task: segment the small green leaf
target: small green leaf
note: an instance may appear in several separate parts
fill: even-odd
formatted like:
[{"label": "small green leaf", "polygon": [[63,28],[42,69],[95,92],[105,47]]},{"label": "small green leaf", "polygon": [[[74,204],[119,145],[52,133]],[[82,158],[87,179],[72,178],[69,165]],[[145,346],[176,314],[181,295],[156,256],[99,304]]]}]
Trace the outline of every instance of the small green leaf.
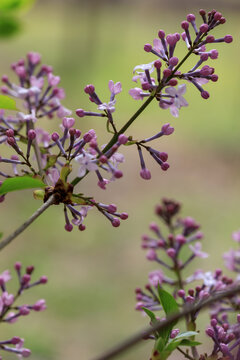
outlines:
[{"label": "small green leaf", "polygon": [[142,310],[148,315],[152,322],[153,323],[158,321],[156,318],[155,314],[151,311],[148,309],[144,307],[142,307]]},{"label": "small green leaf", "polygon": [[171,340],[174,341],[177,339],[181,339],[186,338],[193,336],[199,335],[199,333],[195,331],[186,331],[188,332],[184,332],[179,334],[173,339]]},{"label": "small green leaf", "polygon": [[171,314],[176,313],[179,311],[177,302],[176,301],[172,295],[158,286],[158,292],[161,304],[163,308],[166,315],[170,315]]},{"label": "small green leaf", "polygon": [[0,95],[0,109],[14,110],[18,110],[16,106],[16,104],[15,100],[5,95]]},{"label": "small green leaf", "polygon": [[184,340],[181,340],[180,346],[189,346],[189,347],[201,345],[201,342],[199,342],[192,340],[186,339],[182,339]]},{"label": "small green leaf", "polygon": [[3,234],[1,231],[0,236],[0,240],[2,238]]},{"label": "small green leaf", "polygon": [[34,4],[35,0],[0,0],[0,10],[3,11],[9,12],[10,11],[18,11],[22,9],[28,9]]},{"label": "small green leaf", "polygon": [[41,188],[46,186],[47,185],[43,183],[43,181],[38,178],[27,175],[23,176],[21,176],[17,177],[9,178],[4,181],[0,187],[0,195],[6,194],[6,193],[19,190],[34,188]]},{"label": "small green leaf", "polygon": [[[160,288],[160,286],[158,286],[158,291],[160,302],[166,315],[172,315],[173,313],[177,313],[179,310],[176,301],[172,295],[166,291]],[[168,341],[171,331],[172,330],[174,326],[178,321],[175,321],[173,322],[159,331],[159,335],[164,339],[165,343],[165,345]]]},{"label": "small green leaf", "polygon": [[163,351],[165,343],[164,344],[164,340],[163,338],[159,338],[156,342],[154,348],[156,350],[161,353]]}]

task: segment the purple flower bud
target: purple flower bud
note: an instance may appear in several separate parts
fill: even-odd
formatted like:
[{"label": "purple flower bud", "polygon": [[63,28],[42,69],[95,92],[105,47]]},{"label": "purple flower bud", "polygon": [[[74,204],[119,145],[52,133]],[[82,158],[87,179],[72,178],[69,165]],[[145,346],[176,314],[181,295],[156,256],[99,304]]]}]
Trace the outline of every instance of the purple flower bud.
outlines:
[{"label": "purple flower bud", "polygon": [[180,330],[178,329],[174,329],[171,331],[170,338],[173,339],[174,338],[179,334]]},{"label": "purple flower bud", "polygon": [[181,245],[185,244],[186,242],[186,238],[181,234],[176,235],[176,239],[175,237],[176,242],[180,244]]},{"label": "purple flower bud", "polygon": [[1,82],[8,83],[9,81],[8,76],[7,75],[3,75],[1,79],[3,81]]},{"label": "purple flower bud", "polygon": [[208,99],[210,96],[209,92],[205,91],[203,91],[202,90],[201,95],[203,99]]},{"label": "purple flower bud", "polygon": [[119,179],[119,177],[120,179],[123,175],[122,171],[118,170],[117,169],[114,173],[115,178]]},{"label": "purple flower bud", "polygon": [[215,334],[214,330],[213,329],[209,327],[209,328],[206,329],[206,333],[209,337],[214,338]]},{"label": "purple flower bud", "polygon": [[28,137],[30,140],[34,140],[36,137],[36,131],[32,129],[31,128],[28,132]]},{"label": "purple flower bud", "polygon": [[158,156],[158,158],[164,162],[166,162],[168,158],[168,154],[165,152],[159,152],[157,156]]},{"label": "purple flower bud", "polygon": [[27,316],[30,312],[29,308],[26,306],[24,305],[20,307],[19,310],[20,315],[25,316]]},{"label": "purple flower bud", "polygon": [[31,355],[31,351],[28,349],[24,348],[23,350],[22,348],[21,355],[25,358],[26,358],[30,356]]},{"label": "purple flower bud", "polygon": [[181,24],[181,26],[184,30],[188,30],[189,26],[189,23],[187,21],[183,21]]},{"label": "purple flower bud", "polygon": [[151,174],[149,170],[145,168],[140,171],[140,175],[143,179],[148,180],[152,179],[151,178]]},{"label": "purple flower bud", "polygon": [[147,252],[146,257],[149,261],[155,261],[157,259],[157,255],[155,250],[153,249],[151,249]]},{"label": "purple flower bud", "polygon": [[62,125],[63,123],[64,128],[71,129],[69,128],[73,127],[74,123],[75,123],[75,119],[74,118],[70,118],[64,117],[63,120]]},{"label": "purple flower bud", "polygon": [[163,71],[163,75],[165,78],[169,77],[172,73],[173,72],[169,69],[164,69]]},{"label": "purple flower bud", "polygon": [[220,342],[220,347],[222,352],[224,355],[228,355],[229,353],[229,349],[227,344],[221,343]]},{"label": "purple flower bud", "polygon": [[171,80],[170,78],[170,82],[169,80],[168,85],[172,86],[176,86],[178,83],[177,79],[172,78]]},{"label": "purple flower bud", "polygon": [[90,95],[94,93],[95,92],[95,88],[94,85],[91,84],[87,85],[84,89],[85,93]]},{"label": "purple flower bud", "polygon": [[65,229],[66,231],[71,232],[73,229],[73,225],[69,223],[70,224],[65,224]]},{"label": "purple flower bud", "polygon": [[124,212],[120,214],[120,218],[123,220],[129,219],[128,218],[128,213]]},{"label": "purple flower bud", "polygon": [[49,73],[48,76],[48,82],[50,86],[54,86],[53,87],[58,85],[60,81],[60,77],[59,76],[55,76],[51,73]]},{"label": "purple flower bud", "polygon": [[33,52],[29,52],[27,55],[27,57],[29,61],[32,65],[37,65],[41,60],[41,55],[39,53]]},{"label": "purple flower bud", "polygon": [[213,82],[217,82],[218,80],[218,75],[217,74],[213,74],[211,77],[211,79]]},{"label": "purple flower bud", "polygon": [[169,250],[168,248],[166,252],[167,254],[170,258],[175,258],[176,254],[176,250],[173,248],[169,248]]},{"label": "purple flower bud", "polygon": [[15,345],[21,342],[21,338],[16,336],[14,336],[11,340],[11,344]]},{"label": "purple flower bud", "polygon": [[40,281],[39,279],[40,284],[45,284],[49,281],[48,280],[47,276],[41,276]]},{"label": "purple flower bud", "polygon": [[213,35],[209,35],[207,36],[205,41],[207,42],[205,43],[210,43],[214,42],[215,39]]},{"label": "purple flower bud", "polygon": [[216,12],[214,15],[214,20],[217,21],[221,19],[222,18],[222,14],[220,12]]},{"label": "purple flower bud", "polygon": [[188,22],[192,22],[195,21],[196,18],[194,14],[188,14],[187,16],[187,20]]},{"label": "purple flower bud", "polygon": [[233,41],[233,37],[230,35],[226,35],[224,38],[224,42],[227,43],[231,43]]},{"label": "purple flower bud", "polygon": [[161,168],[163,171],[167,171],[170,166],[169,164],[165,162],[166,163],[161,164]]},{"label": "purple flower bud", "polygon": [[59,134],[56,132],[54,132],[51,136],[52,139],[55,143],[58,139],[59,141]]},{"label": "purple flower bud", "polygon": [[86,132],[88,133],[84,134],[83,138],[86,143],[90,142],[91,141],[93,137],[91,133],[90,132]]},{"label": "purple flower bud", "polygon": [[161,129],[161,131],[162,131],[164,135],[170,135],[174,132],[174,128],[170,126],[170,123],[166,123],[168,124],[164,124]]},{"label": "purple flower bud", "polygon": [[154,67],[157,69],[160,69],[162,66],[162,62],[160,60],[156,60],[154,63]]},{"label": "purple flower bud", "polygon": [[200,59],[203,61],[207,61],[208,59],[208,54],[207,53],[203,53],[200,55]]},{"label": "purple flower bud", "polygon": [[80,117],[84,117],[85,115],[85,113],[83,109],[77,109],[76,111],[76,115]]},{"label": "purple flower bud", "polygon": [[8,129],[8,131],[7,129],[5,133],[7,137],[14,137],[14,130],[13,129]]},{"label": "purple flower bud", "polygon": [[147,82],[143,82],[145,83],[142,83],[142,89],[146,91],[147,90],[151,89],[151,85]]},{"label": "purple flower bud", "polygon": [[213,59],[217,59],[218,57],[218,51],[216,49],[212,49],[210,52],[210,58]]},{"label": "purple flower bud", "polygon": [[199,12],[200,15],[202,16],[206,15],[206,11],[204,9],[200,9]]},{"label": "purple flower bud", "polygon": [[118,218],[114,218],[112,221],[112,226],[115,227],[119,227],[120,225],[120,220]]},{"label": "purple flower bud", "polygon": [[184,298],[185,296],[185,291],[183,289],[179,289],[181,290],[178,290],[178,295],[180,298]]},{"label": "purple flower bud", "polygon": [[168,35],[167,35],[166,39],[168,43],[170,46],[174,46],[175,45],[177,41],[177,36],[176,38],[175,34],[170,34]]},{"label": "purple flower bud", "polygon": [[22,266],[23,265],[19,262],[16,262],[14,266],[15,270],[20,271]]},{"label": "purple flower bud", "polygon": [[24,274],[22,277],[22,283],[25,285],[29,283],[31,279],[31,276],[28,274]]},{"label": "purple flower bud", "polygon": [[176,57],[171,57],[169,60],[169,65],[174,66],[176,66],[178,63],[179,59]]},{"label": "purple flower bud", "polygon": [[201,33],[206,33],[207,32],[209,28],[208,24],[205,24],[205,23],[201,25],[200,28],[199,27]]},{"label": "purple flower bud", "polygon": [[115,204],[112,204],[108,205],[108,209],[107,207],[108,212],[113,213],[115,213],[117,210],[117,206]]},{"label": "purple flower bud", "polygon": [[217,321],[214,317],[212,320],[211,318],[211,325],[212,327],[216,327],[217,323]]},{"label": "purple flower bud", "polygon": [[26,273],[30,275],[31,275],[34,270],[34,266],[28,266],[26,269]]},{"label": "purple flower bud", "polygon": [[87,227],[83,224],[80,224],[78,228],[80,231],[84,231],[86,228]]},{"label": "purple flower bud", "polygon": [[164,39],[165,35],[165,32],[163,30],[159,30],[158,35],[160,39]]},{"label": "purple flower bud", "polygon": [[147,52],[151,52],[152,48],[152,45],[150,44],[145,44],[144,46],[144,50]]},{"label": "purple flower bud", "polygon": [[122,145],[126,144],[128,140],[128,137],[123,134],[120,134],[118,138],[118,142]]}]

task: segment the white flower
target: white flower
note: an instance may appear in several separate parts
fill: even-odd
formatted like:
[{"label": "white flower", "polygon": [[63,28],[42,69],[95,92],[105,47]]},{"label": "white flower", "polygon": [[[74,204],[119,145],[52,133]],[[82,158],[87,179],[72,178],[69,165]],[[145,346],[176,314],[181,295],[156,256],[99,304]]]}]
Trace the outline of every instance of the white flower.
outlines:
[{"label": "white flower", "polygon": [[111,112],[112,114],[115,110],[115,107],[116,99],[113,100],[108,103],[103,103],[98,106],[98,109],[101,110],[106,110]]},{"label": "white flower", "polygon": [[96,157],[90,154],[85,152],[77,156],[75,159],[81,165],[78,172],[78,176],[81,177],[85,175],[87,171],[95,171],[98,169],[98,165],[96,163]]},{"label": "white flower", "polygon": [[[133,74],[134,73],[138,74],[133,76],[132,81],[137,82],[137,81],[139,78],[141,82],[145,82],[145,76],[146,78],[145,70],[149,70],[150,74],[151,73],[153,72],[155,68],[154,67],[154,61],[152,62],[147,64],[143,64],[135,66],[133,70]],[[137,71],[137,70],[141,70],[142,71]]]},{"label": "white flower", "polygon": [[178,86],[178,90],[174,87],[169,87],[165,89],[165,92],[172,97],[172,104],[170,105],[169,106],[171,113],[174,117],[178,117],[179,113],[179,109],[184,106],[188,106],[188,104],[187,102],[182,95],[185,94],[186,90],[186,85],[184,84],[182,84]]}]

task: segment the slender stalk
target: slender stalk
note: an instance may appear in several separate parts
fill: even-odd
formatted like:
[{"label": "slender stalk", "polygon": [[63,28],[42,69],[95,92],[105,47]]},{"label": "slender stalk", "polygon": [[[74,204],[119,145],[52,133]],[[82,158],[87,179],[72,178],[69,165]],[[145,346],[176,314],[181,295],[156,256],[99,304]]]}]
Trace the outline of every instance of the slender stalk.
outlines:
[{"label": "slender stalk", "polygon": [[190,359],[188,360],[193,360],[196,359],[192,357],[182,350],[181,348],[177,347],[177,350],[183,354],[185,358]]},{"label": "slender stalk", "polygon": [[4,248],[11,242],[20,234],[30,225],[45,211],[48,207],[54,203],[54,197],[53,195],[33,214],[32,214],[30,218],[26,221],[10,235],[2,241],[0,243],[0,251]]},{"label": "slender stalk", "polygon": [[233,296],[240,292],[240,284],[227,290],[221,291],[220,290],[218,294],[211,297],[196,304],[186,306],[183,310],[168,317],[164,321],[158,322],[154,325],[146,328],[136,333],[127,339],[94,359],[95,360],[107,360],[112,359],[121,354],[141,341],[145,338],[147,338],[155,332],[161,330],[165,328],[174,322],[194,312],[199,311],[204,308],[224,298]]}]

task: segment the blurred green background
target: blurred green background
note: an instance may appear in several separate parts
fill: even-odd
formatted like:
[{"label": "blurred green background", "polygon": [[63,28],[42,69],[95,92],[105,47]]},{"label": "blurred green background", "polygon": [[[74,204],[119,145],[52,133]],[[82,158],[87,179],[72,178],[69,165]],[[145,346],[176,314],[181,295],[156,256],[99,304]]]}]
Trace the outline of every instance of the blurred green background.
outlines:
[{"label": "blurred green background", "polygon": [[[22,261],[25,266],[33,263],[36,267],[36,278],[45,273],[49,278],[49,283],[30,292],[21,300],[29,304],[40,298],[46,298],[48,309],[43,313],[35,313],[12,326],[3,324],[0,329],[0,338],[4,339],[16,335],[26,338],[26,346],[33,350],[32,360],[90,359],[148,323],[145,318],[135,311],[134,287],[146,284],[148,272],[157,267],[145,260],[145,254],[140,247],[141,234],[147,232],[149,221],[156,220],[153,209],[163,196],[173,198],[184,204],[183,216],[192,215],[202,226],[205,236],[203,247],[211,256],[202,263],[196,260],[191,269],[202,267],[207,270],[222,266],[222,252],[232,247],[231,232],[240,228],[239,205],[240,201],[239,92],[239,23],[240,5],[238,1],[181,1],[145,0],[125,1],[117,0],[55,1],[39,0],[30,12],[21,15],[22,29],[15,37],[0,40],[1,55],[0,64],[1,73],[10,74],[9,65],[30,51],[40,52],[44,63],[52,65],[56,75],[61,75],[61,85],[66,89],[67,97],[63,104],[72,109],[81,108],[94,110],[82,88],[88,83],[94,83],[97,92],[104,101],[109,99],[108,80],[121,81],[124,92],[117,96],[116,124],[123,124],[140,105],[128,95],[129,88],[136,86],[131,82],[132,70],[135,65],[152,61],[153,57],[143,51],[143,45],[155,38],[160,27],[168,33],[181,31],[180,24],[188,12],[196,13],[199,8],[218,9],[227,19],[227,24],[216,29],[216,38],[230,33],[235,37],[232,44],[215,44],[221,55],[212,63],[220,77],[218,82],[206,85],[212,96],[206,101],[201,98],[198,91],[189,84],[186,97],[190,107],[181,109],[179,119],[172,118],[169,112],[160,110],[154,102],[127,133],[140,139],[158,132],[163,123],[170,122],[177,129],[173,135],[156,143],[156,148],[169,153],[170,169],[165,173],[149,158],[145,159],[152,172],[152,182],[142,181],[139,176],[139,160],[135,150],[131,148],[124,149],[126,161],[123,167],[125,177],[109,186],[106,192],[96,189],[96,176],[89,176],[87,181],[83,182],[79,191],[96,196],[96,200],[117,204],[120,211],[129,211],[129,219],[116,230],[95,211],[90,212],[86,222],[87,230],[80,233],[75,229],[71,234],[64,232],[64,221],[62,207],[52,207],[5,250],[1,254],[1,271],[12,268],[15,261]],[[25,220],[41,204],[32,198],[31,190],[9,195],[1,205],[1,229],[6,236]],[[98,119],[78,118],[77,123],[82,132],[96,127],[100,144],[107,141],[104,124]],[[149,358],[151,343],[143,343],[139,346],[118,359],[145,360]],[[59,119],[46,123],[52,129],[58,129]],[[181,43],[176,51],[179,57],[184,54],[185,46]],[[208,322],[206,315],[201,325],[204,329]],[[190,60],[186,69],[192,64]]]}]

